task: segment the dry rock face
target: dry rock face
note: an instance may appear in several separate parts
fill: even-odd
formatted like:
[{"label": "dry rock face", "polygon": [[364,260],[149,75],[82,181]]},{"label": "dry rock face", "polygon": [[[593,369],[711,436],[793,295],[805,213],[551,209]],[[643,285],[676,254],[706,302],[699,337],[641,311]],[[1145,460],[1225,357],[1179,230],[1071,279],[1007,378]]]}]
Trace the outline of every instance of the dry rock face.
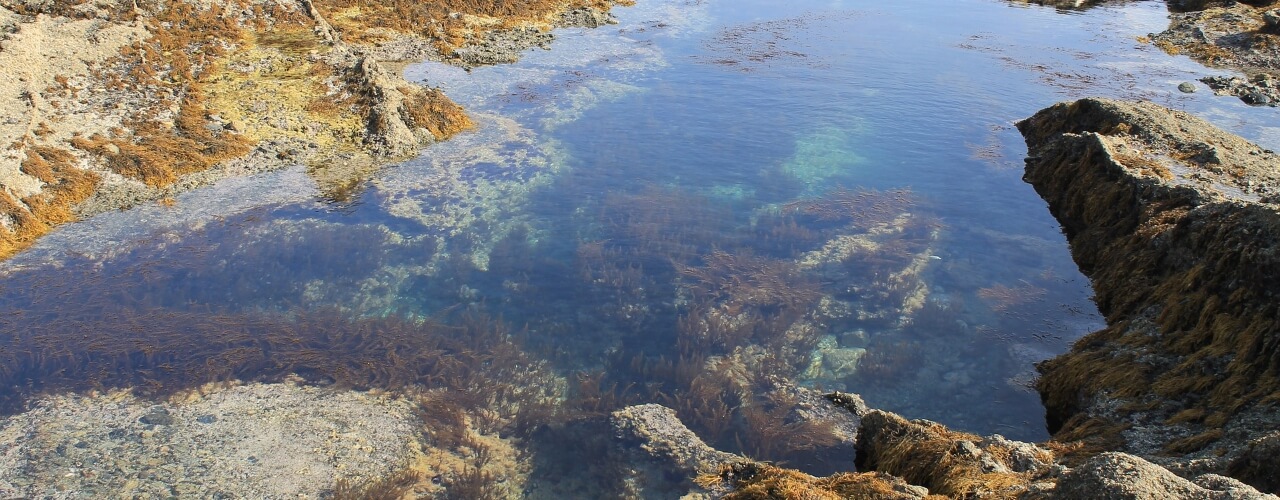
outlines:
[{"label": "dry rock face", "polygon": [[1134,499],[1202,499],[1211,500],[1276,498],[1274,495],[1266,495],[1234,479],[1212,474],[1205,474],[1192,481],[1180,477],[1165,469],[1140,458],[1123,453],[1109,452],[1098,455],[1078,467],[1063,474],[1050,498],[1111,500]]},{"label": "dry rock face", "polygon": [[718,469],[721,465],[744,459],[738,456],[716,450],[707,445],[681,422],[672,409],[656,404],[644,404],[625,408],[612,413],[612,424],[618,437],[624,441],[634,443],[647,453],[674,466],[677,471],[691,475],[701,471]]},{"label": "dry rock face", "polygon": [[1189,115],[1150,104],[1088,99],[1055,105],[1018,124],[1029,147],[1025,178],[1044,198],[1070,240],[1075,260],[1094,283],[1097,303],[1109,326],[1080,340],[1069,353],[1041,364],[1040,389],[1055,440],[1088,442],[1084,451],[1128,451],[1164,465],[1187,477],[1214,471],[1272,491],[1280,461],[1272,434],[1280,422],[1280,310],[1280,157]]}]

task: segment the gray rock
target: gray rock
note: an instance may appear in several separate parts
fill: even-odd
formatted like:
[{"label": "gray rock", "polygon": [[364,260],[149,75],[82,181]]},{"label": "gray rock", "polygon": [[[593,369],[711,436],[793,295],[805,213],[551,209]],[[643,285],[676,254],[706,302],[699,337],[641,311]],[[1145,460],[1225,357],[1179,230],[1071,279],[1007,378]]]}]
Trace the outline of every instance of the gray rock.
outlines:
[{"label": "gray rock", "polygon": [[1196,87],[1194,83],[1188,82],[1183,82],[1178,85],[1178,90],[1185,93],[1193,93],[1196,91]]},{"label": "gray rock", "polygon": [[400,82],[372,58],[365,58],[359,65],[359,85],[365,88],[372,101],[368,121],[369,136],[367,141],[384,156],[402,156],[416,151],[422,145],[408,125],[405,118],[401,113],[405,96],[396,88]]},{"label": "gray rock", "polygon": [[562,14],[557,24],[563,27],[577,27],[596,28],[604,25],[613,24],[618,24],[617,20],[611,13],[594,8],[588,7],[579,7],[581,8],[570,9]]},{"label": "gray rock", "polygon": [[153,407],[146,414],[139,418],[139,422],[149,425],[168,425],[172,424],[174,420],[169,411],[162,407]]},{"label": "gray rock", "polygon": [[1272,9],[1263,13],[1262,17],[1265,24],[1263,30],[1270,33],[1276,34],[1280,34],[1280,9]]},{"label": "gray rock", "polygon": [[1226,467],[1228,473],[1257,487],[1272,491],[1280,491],[1280,459],[1280,431],[1273,431],[1268,434],[1250,441],[1243,452]]},{"label": "gray rock", "polygon": [[982,448],[988,448],[995,447],[1008,450],[1008,454],[1005,465],[1013,472],[1022,473],[1030,473],[1037,475],[1053,467],[1053,462],[1044,460],[1049,456],[1044,450],[1033,444],[1019,441],[1010,440],[1001,435],[997,434],[988,437],[984,437],[980,444]]},{"label": "gray rock", "polygon": [[1050,498],[1061,499],[1126,500],[1209,499],[1259,499],[1276,498],[1272,495],[1265,495],[1239,482],[1210,479],[1197,484],[1180,477],[1159,466],[1135,456],[1123,453],[1109,452],[1099,455],[1062,475]]},{"label": "gray rock", "polygon": [[1268,74],[1263,73],[1247,78],[1236,76],[1213,76],[1200,79],[1212,89],[1216,95],[1225,95],[1236,96],[1246,103],[1253,105],[1269,105],[1274,106],[1280,99],[1280,81]]},{"label": "gray rock", "polygon": [[1255,91],[1242,96],[1241,99],[1248,104],[1253,105],[1268,105],[1272,103],[1272,99],[1265,93]]},{"label": "gray rock", "polygon": [[860,418],[867,414],[871,410],[859,395],[840,392],[833,392],[825,396],[831,403],[850,412],[856,417]]},{"label": "gray rock", "polygon": [[720,465],[745,460],[740,456],[716,450],[707,445],[680,421],[674,410],[657,404],[644,404],[625,408],[612,413],[611,422],[617,438],[628,444],[634,444],[653,458],[669,464],[676,470],[688,474],[717,470]]}]

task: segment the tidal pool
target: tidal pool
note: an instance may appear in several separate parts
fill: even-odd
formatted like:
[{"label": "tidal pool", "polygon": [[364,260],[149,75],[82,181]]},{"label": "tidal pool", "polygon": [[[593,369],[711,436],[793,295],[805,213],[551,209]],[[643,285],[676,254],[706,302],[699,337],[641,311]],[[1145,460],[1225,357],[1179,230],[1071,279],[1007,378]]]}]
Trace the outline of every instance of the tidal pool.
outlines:
[{"label": "tidal pool", "polygon": [[[0,299],[2,401],[10,412],[40,392],[128,387],[153,396],[227,378],[275,380],[294,372],[314,382],[356,388],[444,390],[475,396],[451,401],[465,412],[487,415],[482,431],[532,440],[551,423],[560,429],[631,403],[656,402],[675,408],[693,430],[716,447],[823,472],[851,467],[824,430],[795,423],[796,386],[861,393],[870,405],[977,433],[1035,441],[1047,438],[1032,367],[1103,324],[1057,225],[1035,192],[1020,180],[1023,145],[1011,123],[1057,101],[1093,95],[1147,100],[1196,112],[1262,144],[1279,140],[1269,115],[1231,99],[1175,90],[1205,70],[1137,40],[1166,26],[1163,4],[1143,1],[1076,12],[996,0],[890,2],[641,0],[636,7],[616,9],[620,24],[591,30],[562,30],[552,50],[531,52],[518,64],[465,70],[434,64],[411,65],[408,77],[441,87],[475,115],[478,128],[380,172],[348,202],[324,201],[301,169],[236,180],[182,196],[174,207],[148,206],[65,226],[3,265]],[[535,467],[531,496],[578,491],[549,477],[571,473],[545,461]]]}]

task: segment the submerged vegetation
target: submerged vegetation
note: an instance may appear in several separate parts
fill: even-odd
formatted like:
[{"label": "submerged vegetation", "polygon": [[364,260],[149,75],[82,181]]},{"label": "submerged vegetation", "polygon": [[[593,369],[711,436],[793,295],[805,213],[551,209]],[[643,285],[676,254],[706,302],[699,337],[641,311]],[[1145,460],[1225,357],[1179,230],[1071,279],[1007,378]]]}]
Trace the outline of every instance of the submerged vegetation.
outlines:
[{"label": "submerged vegetation", "polygon": [[[963,358],[993,330],[1007,329],[1036,302],[1055,299],[1022,266],[990,281],[971,278],[973,262],[938,251],[950,230],[931,214],[935,208],[910,189],[846,188],[857,180],[838,169],[763,168],[758,178],[769,186],[669,184],[657,168],[636,176],[655,182],[623,187],[549,175],[517,203],[535,213],[500,218],[486,203],[456,203],[448,190],[433,191],[430,177],[413,189],[354,191],[355,179],[311,164],[311,175],[328,180],[325,196],[343,201],[336,216],[311,205],[269,208],[177,231],[161,230],[150,240],[68,259],[56,273],[8,266],[0,292],[0,330],[13,333],[0,340],[0,403],[14,413],[42,394],[124,388],[157,400],[222,383],[293,380],[343,389],[390,391],[414,403],[424,457],[387,479],[333,485],[335,498],[390,497],[426,491],[443,498],[486,498],[530,490],[530,481],[561,482],[543,491],[576,492],[578,477],[591,477],[616,497],[628,492],[630,471],[607,459],[614,451],[605,421],[614,410],[641,403],[664,404],[711,446],[824,475],[847,469],[854,439],[847,420],[812,413],[815,388],[890,392],[899,388],[972,398],[974,362]],[[542,29],[563,7],[600,7],[584,3],[380,2],[317,0],[265,16],[256,9],[189,12],[218,17],[227,33],[200,34],[177,22],[163,27],[174,37],[208,43],[224,35],[235,42],[206,48],[207,58],[145,76],[171,91],[138,108],[123,127],[75,137],[70,149],[32,147],[23,171],[68,194],[101,181],[95,174],[166,190],[189,174],[254,149],[295,160],[322,150],[345,156],[340,164],[360,173],[356,152],[406,128],[418,138],[450,136],[472,123],[438,90],[402,84],[374,60],[343,66],[338,44],[384,42],[394,52],[396,33],[428,37],[443,51],[481,41],[496,28]],[[723,482],[758,480],[788,494],[859,491],[903,492],[883,474],[840,474],[824,480],[770,466],[720,476]],[[527,143],[509,141],[513,155],[467,156],[457,180],[503,196],[502,183],[521,184],[523,174],[510,161]],[[146,39],[110,63],[133,69],[185,44]],[[361,212],[360,204],[413,202],[425,218],[406,211]],[[554,182],[567,189],[548,202],[538,191]],[[170,169],[155,170],[156,156],[174,158]],[[433,223],[471,216],[470,226]],[[491,232],[495,241],[472,238],[471,229]],[[961,494],[978,490],[961,485],[939,485]],[[285,144],[279,152],[260,150],[262,143]],[[743,482],[738,497],[750,498],[750,486]],[[945,372],[928,365],[945,358]],[[835,147],[822,160],[846,153]]]},{"label": "submerged vegetation", "polygon": [[[849,447],[849,435],[830,422],[801,417],[802,398],[791,383],[808,366],[821,338],[831,329],[886,323],[874,318],[903,316],[902,294],[865,292],[878,287],[899,288],[895,281],[916,259],[899,255],[924,252],[937,224],[919,216],[886,215],[883,207],[909,205],[907,193],[859,191],[857,212],[837,218],[813,215],[824,198],[762,216],[755,222],[813,234],[781,254],[770,239],[725,239],[724,234],[773,231],[727,215],[709,198],[677,189],[653,186],[635,192],[604,197],[570,253],[537,257],[526,233],[515,232],[493,249],[489,273],[478,273],[467,259],[445,260],[444,268],[410,281],[423,293],[388,304],[361,305],[323,290],[364,288],[392,260],[403,270],[435,261],[430,245],[398,248],[393,235],[379,226],[313,225],[307,222],[268,223],[270,212],[257,212],[215,224],[155,250],[144,246],[116,255],[106,268],[69,262],[62,273],[10,271],[0,301],[9,313],[0,318],[0,330],[15,332],[0,348],[5,411],[19,411],[32,396],[48,392],[132,388],[138,395],[161,398],[216,382],[282,380],[295,374],[310,382],[344,388],[392,390],[417,398],[426,444],[472,456],[468,465],[453,468],[448,491],[485,491],[497,476],[477,460],[488,434],[530,439],[549,426],[582,425],[627,405],[648,402],[664,403],[713,445],[767,459],[795,461],[826,472],[838,468],[818,458]],[[833,260],[811,256],[836,239],[881,234]],[[897,312],[855,316],[832,304],[834,299]],[[502,297],[502,320],[478,296]],[[907,247],[890,243],[906,231],[924,239]],[[850,295],[851,280],[869,276],[877,281],[858,283],[860,293]],[[828,263],[846,271],[814,273]],[[568,297],[539,292],[570,290]],[[315,308],[316,301],[345,306]],[[841,190],[831,200],[849,199]]]}]

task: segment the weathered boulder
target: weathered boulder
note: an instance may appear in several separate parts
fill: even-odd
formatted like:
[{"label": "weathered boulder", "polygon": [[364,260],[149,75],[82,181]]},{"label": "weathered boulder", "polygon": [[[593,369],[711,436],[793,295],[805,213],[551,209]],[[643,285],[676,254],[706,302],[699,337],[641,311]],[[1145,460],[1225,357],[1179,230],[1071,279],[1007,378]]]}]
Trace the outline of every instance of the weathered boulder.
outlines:
[{"label": "weathered boulder", "polygon": [[1159,466],[1135,456],[1123,453],[1109,452],[1095,456],[1080,466],[1062,474],[1056,488],[1048,498],[1062,499],[1119,500],[1211,499],[1258,499],[1277,498],[1272,495],[1265,495],[1250,487],[1232,479],[1210,474],[1197,478],[1195,482],[1182,478]]},{"label": "weathered boulder", "polygon": [[1052,106],[1017,124],[1029,147],[1025,178],[1048,203],[1070,241],[1073,257],[1095,286],[1095,300],[1109,326],[1080,339],[1069,353],[1041,364],[1039,387],[1054,437],[1063,441],[1084,439],[1088,444],[1082,452],[1129,451],[1190,475],[1206,472],[1230,473],[1251,484],[1263,485],[1276,465],[1227,468],[1240,459],[1248,444],[1280,423],[1280,294],[1280,156],[1189,115],[1152,104],[1085,99]]}]

